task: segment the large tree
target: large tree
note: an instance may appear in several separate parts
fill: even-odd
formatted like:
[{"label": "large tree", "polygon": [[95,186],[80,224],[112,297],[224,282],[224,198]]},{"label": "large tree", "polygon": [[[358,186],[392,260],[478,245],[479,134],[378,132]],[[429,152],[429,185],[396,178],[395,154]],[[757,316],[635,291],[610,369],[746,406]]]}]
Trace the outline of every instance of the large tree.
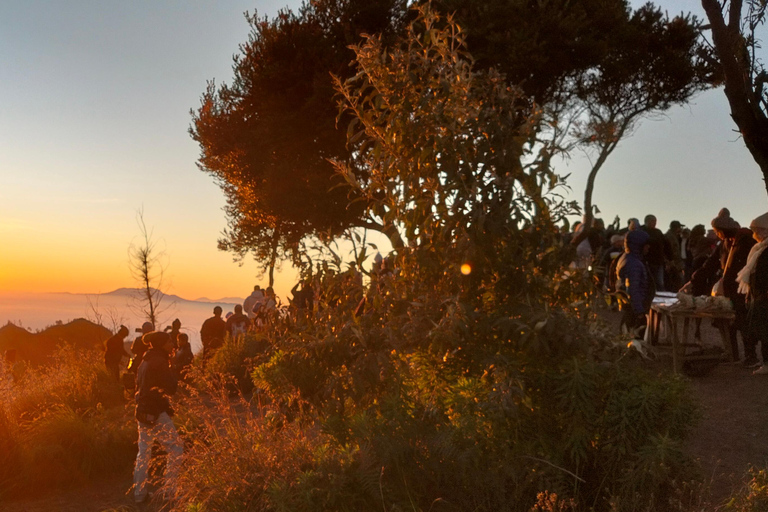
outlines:
[{"label": "large tree", "polygon": [[718,61],[725,94],[729,103],[732,117],[749,151],[760,168],[768,191],[768,93],[765,89],[765,85],[768,80],[768,72],[757,54],[760,48],[760,42],[756,35],[757,29],[764,24],[768,4],[760,0],[725,0],[721,3],[717,0],[702,0],[702,5],[709,20],[714,51]]},{"label": "large tree", "polygon": [[[353,167],[356,178],[366,180],[367,168],[357,164],[346,138],[350,118],[337,114],[331,77],[351,78],[352,44],[360,42],[363,33],[380,34],[385,47],[401,35],[406,24],[408,2],[399,0],[321,0],[304,4],[297,15],[285,10],[273,21],[248,16],[253,32],[235,60],[233,84],[217,86],[211,83],[193,117],[192,137],[201,145],[200,168],[214,175],[226,194],[229,227],[219,245],[242,256],[250,252],[267,268],[284,259],[299,260],[306,237],[331,238],[353,227],[372,228],[387,234],[395,245],[402,243],[399,232],[383,211],[367,208],[371,201],[352,187],[339,186],[341,180],[329,161],[345,162]],[[687,80],[671,81],[657,71],[656,62],[679,64],[682,71],[691,67],[677,57],[691,55],[691,39],[668,36],[676,26],[693,33],[693,24],[687,19],[668,20],[653,16],[649,27],[640,22],[649,16],[633,15],[626,0],[591,0],[540,2],[521,0],[472,1],[468,0],[438,0],[433,6],[444,13],[453,13],[465,33],[478,70],[494,68],[523,91],[518,101],[527,107],[544,111],[536,131],[549,140],[561,137],[576,118],[584,120],[585,104],[598,102],[582,126],[602,128],[585,138],[591,144],[595,133],[604,133],[614,118],[600,119],[602,105],[633,121],[641,113],[661,108],[690,93]],[[630,34],[650,28],[641,45]],[[637,12],[659,14],[651,6]],[[635,91],[645,94],[638,101]]]}]

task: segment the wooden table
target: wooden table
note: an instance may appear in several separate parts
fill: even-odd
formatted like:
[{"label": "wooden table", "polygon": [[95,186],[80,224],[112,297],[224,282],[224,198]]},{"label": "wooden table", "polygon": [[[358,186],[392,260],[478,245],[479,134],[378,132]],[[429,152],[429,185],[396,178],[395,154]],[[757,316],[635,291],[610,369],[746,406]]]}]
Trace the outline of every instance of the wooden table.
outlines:
[{"label": "wooden table", "polygon": [[[691,319],[720,319],[728,321],[718,323],[716,327],[720,333],[725,353],[730,354],[733,360],[738,359],[738,354],[732,354],[728,324],[735,318],[734,312],[729,310],[699,310],[676,308],[671,308],[662,304],[653,304],[648,316],[648,340],[652,346],[671,348],[674,372],[679,373],[682,369],[684,362],[700,359],[713,359],[714,355],[686,355],[686,349],[690,347],[702,348],[702,344],[688,343],[689,327]],[[660,341],[660,333],[662,327],[666,328],[666,336]],[[681,338],[679,325],[681,319],[683,322],[682,336]]]}]

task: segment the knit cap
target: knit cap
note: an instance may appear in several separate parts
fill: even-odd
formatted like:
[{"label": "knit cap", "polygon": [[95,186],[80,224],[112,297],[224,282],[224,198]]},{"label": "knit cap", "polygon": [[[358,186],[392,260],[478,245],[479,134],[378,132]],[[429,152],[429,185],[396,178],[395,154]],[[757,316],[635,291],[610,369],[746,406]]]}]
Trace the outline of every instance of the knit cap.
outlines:
[{"label": "knit cap", "polygon": [[730,211],[726,208],[722,208],[716,217],[712,220],[711,224],[713,228],[720,230],[735,230],[740,228],[739,223],[733,219],[730,215]]}]

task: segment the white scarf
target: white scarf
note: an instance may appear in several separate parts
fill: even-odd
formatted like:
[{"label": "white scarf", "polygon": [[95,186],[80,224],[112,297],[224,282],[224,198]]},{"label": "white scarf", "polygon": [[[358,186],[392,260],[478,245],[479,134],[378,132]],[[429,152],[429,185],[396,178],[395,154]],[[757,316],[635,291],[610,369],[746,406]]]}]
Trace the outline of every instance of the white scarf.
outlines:
[{"label": "white scarf", "polygon": [[754,273],[757,261],[759,257],[768,245],[768,237],[752,247],[748,256],[747,262],[743,268],[738,273],[736,279],[738,286],[738,293],[746,295],[750,292],[750,287],[749,282],[752,274]]}]

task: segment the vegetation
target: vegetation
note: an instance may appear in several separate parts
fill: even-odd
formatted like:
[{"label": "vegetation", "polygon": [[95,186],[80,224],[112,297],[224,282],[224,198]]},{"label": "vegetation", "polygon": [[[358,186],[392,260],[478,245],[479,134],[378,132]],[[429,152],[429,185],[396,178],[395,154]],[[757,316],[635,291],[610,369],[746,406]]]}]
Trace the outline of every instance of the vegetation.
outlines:
[{"label": "vegetation", "polygon": [[108,376],[103,363],[101,350],[76,349],[70,346],[62,346],[50,363],[33,369],[17,363],[15,368],[0,363],[0,450],[5,458],[0,468],[0,499],[27,494],[36,490],[85,483],[97,477],[126,472],[135,456],[135,425],[131,411],[126,412],[121,387]]},{"label": "vegetation", "polygon": [[153,231],[147,228],[142,209],[137,212],[136,218],[140,233],[138,244],[132,242],[128,250],[129,258],[129,267],[132,275],[139,287],[140,293],[136,300],[136,309],[154,326],[159,327],[159,316],[165,308],[162,304],[165,295],[162,291],[165,267],[163,262],[164,254],[153,235]]},{"label": "vegetation", "polygon": [[[199,167],[213,176],[227,195],[228,230],[218,244],[241,258],[250,252],[270,275],[281,260],[307,264],[307,247],[347,235],[354,229],[370,229],[386,234],[395,248],[404,244],[399,231],[371,211],[367,196],[343,186],[329,161],[341,161],[356,179],[367,180],[368,168],[359,164],[352,147],[345,146],[345,132],[351,118],[346,113],[337,119],[331,76],[346,80],[355,73],[349,62],[356,57],[349,47],[363,41],[363,34],[377,34],[388,48],[407,32],[407,2],[399,0],[325,0],[305,2],[297,14],[284,10],[274,21],[248,16],[253,32],[235,60],[232,85],[210,84],[193,116],[192,137],[201,145]],[[699,24],[694,18],[681,16],[670,19],[650,3],[633,12],[625,0],[588,0],[547,2],[440,0],[429,4],[436,12],[455,13],[457,23],[466,31],[468,48],[476,58],[472,66],[478,70],[497,69],[501,81],[518,89],[518,102],[541,111],[529,131],[546,140],[553,155],[580,148],[597,155],[585,196],[585,213],[592,215],[591,196],[596,174],[621,139],[629,134],[640,119],[684,102],[703,86],[707,73],[697,36]]]},{"label": "vegetation", "polygon": [[[543,87],[533,95],[491,66],[476,65],[457,21],[422,5],[407,26],[399,27],[402,3],[323,0],[306,5],[298,17],[286,12],[273,22],[250,18],[257,31],[239,63],[240,83],[217,91],[212,85],[198,114],[193,135],[212,143],[204,148],[203,165],[225,182],[234,230],[223,244],[237,252],[257,248],[269,266],[288,256],[301,262],[301,241],[324,225],[330,233],[350,220],[374,223],[399,243],[387,266],[372,272],[366,288],[335,258],[320,265],[312,284],[317,294],[313,308],[271,318],[268,327],[226,342],[210,360],[193,364],[176,404],[176,421],[187,446],[180,475],[163,483],[168,509],[183,511],[561,511],[620,512],[701,510],[696,466],[682,449],[698,414],[684,378],[650,371],[597,323],[589,279],[567,268],[569,250],[560,246],[556,221],[575,210],[558,194],[563,181],[549,165],[559,141],[542,135],[542,126],[549,126],[547,106],[532,100],[562,90]],[[131,468],[136,428],[131,405],[124,406],[119,385],[109,379],[97,353],[63,348],[53,364],[35,369],[0,368],[0,439],[11,463],[0,468],[0,491],[7,496],[36,485],[69,485],[112,469]],[[281,77],[272,60],[254,56],[324,57],[323,48],[350,41],[355,66],[333,80],[347,142],[316,139],[312,129],[298,134],[300,162],[287,160],[287,146],[275,146],[272,156],[261,154],[262,146],[239,145],[254,135],[279,136],[267,129],[296,110],[240,111],[246,87],[265,87],[266,76]],[[262,191],[249,180],[260,174],[267,181],[289,167],[301,171],[305,162],[347,184],[323,199],[346,205],[328,218],[295,222],[273,202],[293,204],[295,197],[278,186]],[[748,494],[734,505],[745,511],[761,503],[764,475],[758,472]],[[150,291],[151,235],[143,228],[144,247],[139,247],[140,274]],[[247,179],[229,181],[223,169],[238,169],[256,173]],[[303,113],[312,112],[314,88],[304,94]],[[262,106],[287,105],[288,98],[277,95]],[[360,40],[359,26],[379,27]],[[650,24],[661,20],[650,9]]]},{"label": "vegetation", "polygon": [[[626,511],[672,509],[684,500],[683,485],[695,477],[695,468],[681,449],[697,414],[684,382],[676,377],[647,373],[595,326],[587,288],[578,275],[564,274],[553,218],[569,208],[557,198],[558,177],[548,167],[548,151],[535,136],[540,110],[521,100],[523,92],[510,86],[494,71],[475,71],[458,26],[423,9],[402,43],[388,49],[381,37],[372,36],[355,48],[358,74],[337,84],[346,114],[354,119],[348,138],[356,162],[335,161],[335,167],[364,200],[365,214],[395,227],[405,243],[396,256],[394,273],[373,274],[364,303],[360,304],[358,283],[330,266],[320,277],[320,297],[312,313],[279,319],[262,334],[268,350],[253,360],[257,402],[232,402],[226,381],[212,387],[180,414],[192,442],[180,481],[171,484],[178,511],[190,506],[197,510],[463,510],[526,511],[539,507]],[[367,169],[363,179],[353,169]]]}]

